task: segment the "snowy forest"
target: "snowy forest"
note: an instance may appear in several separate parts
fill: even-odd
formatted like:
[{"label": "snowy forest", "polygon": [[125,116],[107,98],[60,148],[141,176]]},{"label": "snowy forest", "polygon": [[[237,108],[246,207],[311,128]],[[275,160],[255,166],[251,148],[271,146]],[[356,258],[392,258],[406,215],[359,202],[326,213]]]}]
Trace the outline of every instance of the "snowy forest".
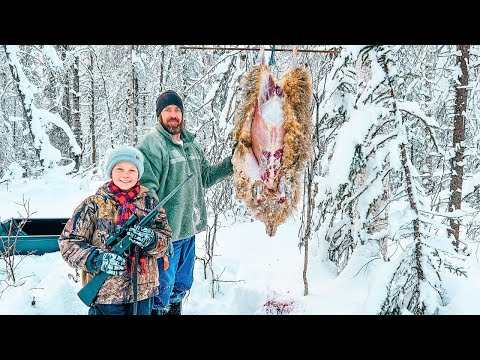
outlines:
[{"label": "snowy forest", "polygon": [[[368,266],[371,261],[397,261],[398,265],[390,281],[379,314],[399,314],[404,307],[414,314],[436,314],[450,296],[441,282],[445,273],[466,277],[465,257],[478,258],[480,166],[480,83],[480,45],[378,45],[372,46],[298,45],[297,64],[310,70],[313,82],[312,131],[313,150],[303,174],[302,194],[299,206],[298,248],[304,253],[304,295],[308,294],[309,248],[323,247],[339,275],[350,261]],[[232,153],[235,113],[239,106],[242,77],[258,60],[259,45],[209,45],[192,47],[180,45],[3,45],[0,51],[0,183],[8,183],[18,178],[38,179],[57,167],[67,168],[68,176],[97,179],[101,176],[104,157],[108,150],[120,144],[135,145],[156,124],[155,99],[164,90],[173,89],[183,97],[186,127],[193,132],[212,163]],[[217,229],[221,227],[223,214],[229,212],[240,220],[248,217],[248,210],[235,198],[231,182],[222,182],[206,191],[210,223],[205,241],[206,255],[203,262],[206,269],[212,261]],[[266,46],[265,54],[274,73],[279,77],[292,66],[292,45]]]}]

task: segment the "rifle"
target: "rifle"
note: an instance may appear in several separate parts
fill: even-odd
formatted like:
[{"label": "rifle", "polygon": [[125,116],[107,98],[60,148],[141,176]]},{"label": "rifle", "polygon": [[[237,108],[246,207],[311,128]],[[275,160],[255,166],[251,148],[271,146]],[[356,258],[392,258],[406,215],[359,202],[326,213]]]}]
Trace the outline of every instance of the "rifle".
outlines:
[{"label": "rifle", "polygon": [[[110,245],[116,242],[110,252],[113,252],[117,254],[123,254],[123,252],[129,248],[132,243],[127,232],[129,226],[133,224],[139,219],[134,213],[129,218],[125,224],[120,230],[116,230],[106,241],[106,245]],[[77,294],[84,304],[88,306],[92,306],[93,302],[97,295],[101,287],[106,280],[111,275],[104,272],[98,272]],[[176,194],[182,185],[194,175],[192,173],[177,186],[137,224],[146,227],[151,226],[151,221],[157,217],[159,208],[161,208],[172,196]]]}]

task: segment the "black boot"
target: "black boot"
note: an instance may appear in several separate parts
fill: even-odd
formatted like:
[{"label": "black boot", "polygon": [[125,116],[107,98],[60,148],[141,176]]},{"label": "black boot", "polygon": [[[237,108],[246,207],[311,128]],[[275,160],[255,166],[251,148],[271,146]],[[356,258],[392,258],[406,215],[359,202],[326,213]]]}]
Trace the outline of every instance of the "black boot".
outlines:
[{"label": "black boot", "polygon": [[181,315],[182,305],[182,301],[180,301],[176,303],[171,303],[164,314],[167,315]]},{"label": "black boot", "polygon": [[152,309],[151,314],[152,315],[162,315],[162,309]]}]

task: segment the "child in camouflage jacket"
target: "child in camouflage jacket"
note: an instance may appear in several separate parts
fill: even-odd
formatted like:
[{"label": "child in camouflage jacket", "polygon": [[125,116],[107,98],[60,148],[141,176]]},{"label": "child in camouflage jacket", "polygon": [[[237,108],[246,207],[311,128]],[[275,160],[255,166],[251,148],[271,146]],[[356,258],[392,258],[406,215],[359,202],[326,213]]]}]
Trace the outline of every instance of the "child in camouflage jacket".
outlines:
[{"label": "child in camouflage jacket", "polygon": [[[105,243],[118,226],[122,226],[132,214],[143,217],[159,203],[145,186],[140,185],[138,180],[144,171],[143,156],[140,151],[130,146],[121,146],[110,152],[105,163],[106,172],[112,179],[100,187],[95,194],[88,197],[80,203],[67,223],[58,240],[62,257],[72,268],[82,269],[82,285],[84,286],[93,276],[102,271],[110,275],[102,285],[93,304],[87,312],[92,315],[127,315],[132,314],[149,315],[152,309],[154,296],[158,293],[159,281],[157,259],[166,255],[172,233],[164,210],[162,207],[151,228],[135,226],[131,227],[128,232],[132,245],[126,253],[121,255],[110,252],[111,246],[107,247]],[[136,289],[132,280],[135,272],[134,265],[135,250],[140,254],[138,263]]]}]

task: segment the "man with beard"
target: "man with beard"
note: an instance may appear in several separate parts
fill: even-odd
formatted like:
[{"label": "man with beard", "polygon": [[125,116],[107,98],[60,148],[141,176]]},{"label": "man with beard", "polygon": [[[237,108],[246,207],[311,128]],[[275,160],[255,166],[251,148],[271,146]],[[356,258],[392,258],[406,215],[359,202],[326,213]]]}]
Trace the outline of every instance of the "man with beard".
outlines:
[{"label": "man with beard", "polygon": [[207,215],[205,201],[205,190],[234,173],[230,155],[215,165],[211,165],[205,158],[204,152],[195,140],[195,135],[184,128],[184,111],[182,99],[176,92],[169,90],[161,94],[156,100],[156,113],[158,125],[140,141],[138,149],[144,154],[144,173],[140,180],[141,184],[147,187],[156,199],[160,200],[168,194],[192,172],[193,176],[164,206],[173,233],[170,253],[167,264],[163,258],[158,258],[159,274],[159,293],[155,296],[152,314],[159,315],[167,314],[172,315],[180,315],[182,310],[182,301],[193,282],[195,255],[195,234],[206,230],[207,222]]}]

